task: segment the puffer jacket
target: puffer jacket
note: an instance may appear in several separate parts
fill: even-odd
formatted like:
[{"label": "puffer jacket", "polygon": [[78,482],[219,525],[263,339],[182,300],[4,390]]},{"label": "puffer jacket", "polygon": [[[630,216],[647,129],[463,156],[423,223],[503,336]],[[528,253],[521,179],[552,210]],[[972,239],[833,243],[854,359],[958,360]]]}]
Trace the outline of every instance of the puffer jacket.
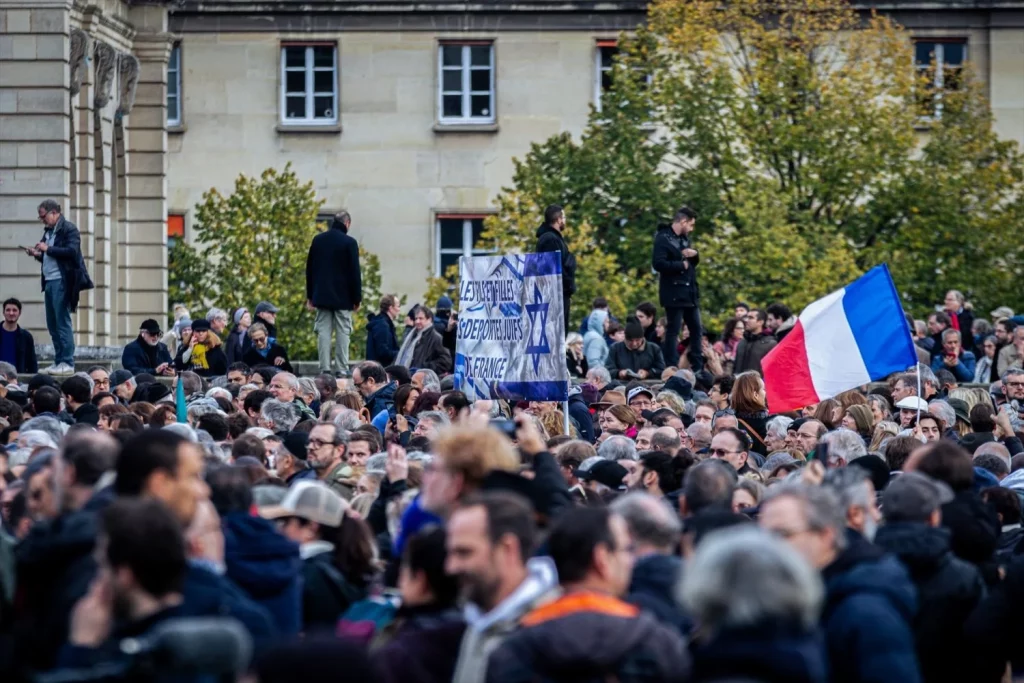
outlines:
[{"label": "puffer jacket", "polygon": [[592,369],[605,366],[607,360],[609,349],[604,333],[604,324],[608,317],[608,310],[594,310],[588,317],[588,329],[584,336],[584,354],[588,367]]}]

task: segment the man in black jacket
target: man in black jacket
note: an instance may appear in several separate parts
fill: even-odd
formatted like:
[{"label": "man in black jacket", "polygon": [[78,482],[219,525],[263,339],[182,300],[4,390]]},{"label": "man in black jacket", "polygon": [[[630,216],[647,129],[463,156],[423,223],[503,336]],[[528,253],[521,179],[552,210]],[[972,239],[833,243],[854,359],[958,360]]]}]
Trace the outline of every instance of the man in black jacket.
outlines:
[{"label": "man in black jacket", "polygon": [[307,259],[306,272],[307,309],[316,311],[315,330],[317,334],[318,359],[321,373],[331,373],[330,349],[332,328],[336,334],[335,359],[338,373],[349,373],[348,352],[352,327],[352,313],[359,310],[362,295],[361,274],[358,243],[347,234],[352,220],[348,212],[340,212],[335,217],[329,229],[316,236],[312,241]]},{"label": "man in black jacket", "polygon": [[561,256],[562,268],[563,310],[565,325],[563,332],[569,331],[570,302],[572,294],[576,291],[575,281],[577,264],[575,256],[569,250],[563,236],[566,224],[564,210],[560,205],[552,205],[545,208],[544,222],[538,229],[536,233],[537,238],[536,253],[559,252]]},{"label": "man in black jacket", "polygon": [[394,322],[400,312],[400,305],[397,295],[388,294],[381,297],[378,315],[370,313],[367,325],[367,338],[365,356],[366,360],[379,362],[383,367],[389,365],[394,361],[399,349]]},{"label": "man in black jacket", "polygon": [[678,365],[679,358],[677,347],[679,332],[684,321],[689,332],[689,345],[688,358],[694,372],[703,368],[701,325],[699,309],[699,289],[696,270],[700,257],[697,251],[691,247],[689,236],[694,229],[697,215],[691,208],[684,206],[677,211],[670,224],[659,225],[654,241],[652,266],[659,274],[659,293],[660,301],[666,312],[666,326],[663,344],[663,354],[666,364],[672,366]]},{"label": "man in black jacket", "polygon": [[74,355],[75,345],[70,316],[77,308],[81,291],[93,289],[93,283],[87,274],[81,250],[81,239],[79,229],[62,215],[60,204],[52,199],[47,199],[38,206],[38,215],[45,228],[42,238],[34,247],[26,249],[27,254],[34,257],[42,264],[41,281],[44,298],[47,327],[54,345],[55,353],[55,363],[42,371],[52,374],[72,374],[74,370]]},{"label": "man in black jacket", "polygon": [[38,367],[33,338],[30,332],[21,328],[18,324],[22,310],[22,303],[17,299],[12,297],[3,302],[3,322],[0,326],[0,361],[8,362],[20,373],[38,373]]}]

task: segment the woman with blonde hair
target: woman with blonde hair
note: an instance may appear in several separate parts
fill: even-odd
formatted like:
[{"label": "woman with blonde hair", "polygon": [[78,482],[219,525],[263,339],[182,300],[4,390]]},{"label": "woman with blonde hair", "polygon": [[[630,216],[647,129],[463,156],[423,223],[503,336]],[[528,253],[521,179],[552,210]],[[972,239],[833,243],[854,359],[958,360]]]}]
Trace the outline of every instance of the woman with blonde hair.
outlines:
[{"label": "woman with blonde hair", "polygon": [[[951,390],[948,395],[948,399],[957,399],[963,401],[967,404],[968,415],[973,407],[979,403],[979,397],[976,389],[972,388],[964,388],[962,387]],[[992,401],[987,397],[988,392],[982,388],[982,390],[986,404]]]},{"label": "woman with blonde hair", "polygon": [[897,436],[899,432],[899,424],[889,421],[883,421],[875,425],[871,441],[868,447],[868,452],[879,452],[881,445],[886,439]]},{"label": "woman with blonde hair", "polygon": [[678,394],[669,390],[658,392],[655,400],[658,407],[667,408],[677,415],[682,416],[685,411],[685,403]]},{"label": "woman with blonde hair", "polygon": [[767,455],[767,446],[765,440],[767,433],[768,410],[765,387],[760,375],[755,371],[749,371],[738,374],[735,378],[731,394],[731,406],[735,411],[739,428],[746,432],[751,440],[753,450],[762,455]]},{"label": "woman with blonde hair", "polygon": [[577,332],[571,332],[566,337],[566,357],[567,367],[571,377],[581,379],[585,378],[589,368],[584,352],[583,337]]}]

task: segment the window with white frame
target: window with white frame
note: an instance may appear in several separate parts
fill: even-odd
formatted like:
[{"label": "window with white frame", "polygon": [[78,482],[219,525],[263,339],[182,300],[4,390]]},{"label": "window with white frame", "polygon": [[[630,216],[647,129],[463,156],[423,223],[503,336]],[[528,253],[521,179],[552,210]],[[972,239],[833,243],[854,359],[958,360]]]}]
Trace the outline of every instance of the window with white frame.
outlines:
[{"label": "window with white frame", "polygon": [[612,73],[614,58],[618,52],[616,41],[598,41],[595,57],[596,65],[594,98],[595,108],[600,112],[602,96],[612,87]]},{"label": "window with white frame", "polygon": [[182,121],[181,112],[181,47],[180,42],[172,47],[167,69],[167,126],[180,126]]},{"label": "window with white frame", "polygon": [[445,276],[450,266],[458,264],[459,256],[473,256],[491,253],[491,251],[481,247],[481,236],[484,231],[484,215],[475,214],[473,215],[439,215],[436,220],[436,243],[438,247],[435,262],[435,271],[438,276]]},{"label": "window with white frame", "polygon": [[439,47],[439,90],[438,115],[440,123],[467,124],[489,124],[495,122],[495,91],[494,48],[493,43],[474,43],[470,44],[442,43]]},{"label": "window with white frame", "polygon": [[283,123],[299,125],[326,125],[338,123],[338,100],[337,52],[335,44],[286,44],[281,47],[281,119]]},{"label": "window with white frame", "polygon": [[915,67],[926,82],[925,89],[920,104],[921,112],[924,117],[936,117],[941,115],[942,93],[958,90],[962,82],[962,71],[966,61],[967,41],[963,39],[915,39]]}]

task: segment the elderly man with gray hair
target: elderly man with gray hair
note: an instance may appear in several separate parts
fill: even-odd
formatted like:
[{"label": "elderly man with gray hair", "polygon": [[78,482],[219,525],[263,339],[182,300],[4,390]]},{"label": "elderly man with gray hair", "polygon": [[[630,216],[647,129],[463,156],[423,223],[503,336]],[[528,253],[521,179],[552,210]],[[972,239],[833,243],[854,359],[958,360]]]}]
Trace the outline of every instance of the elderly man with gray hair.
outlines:
[{"label": "elderly man with gray hair", "polygon": [[223,336],[223,333],[227,326],[228,322],[228,313],[222,309],[213,307],[208,310],[206,315],[206,319],[209,323],[212,331],[219,336]]},{"label": "elderly man with gray hair", "polygon": [[299,420],[298,412],[292,403],[287,403],[274,399],[268,399],[263,402],[260,411],[259,426],[270,429],[276,434],[280,435],[292,431]]},{"label": "elderly man with gray hair", "polygon": [[760,509],[759,523],[762,528],[783,539],[820,572],[825,584],[827,608],[821,622],[827,644],[830,671],[843,673],[841,681],[921,681],[911,625],[918,609],[916,592],[904,566],[893,556],[880,554],[863,540],[850,542],[846,529],[846,513],[835,493],[828,487],[784,482],[769,489]]},{"label": "elderly man with gray hair", "polygon": [[834,468],[843,467],[855,459],[867,454],[866,446],[863,439],[855,432],[848,429],[840,428],[826,434],[821,438],[819,444],[826,444],[828,452],[828,468]]},{"label": "elderly man with gray hair", "polygon": [[637,460],[638,457],[635,443],[628,437],[621,435],[615,435],[608,438],[598,447],[597,451],[599,456],[607,460],[619,461],[622,460]]}]

